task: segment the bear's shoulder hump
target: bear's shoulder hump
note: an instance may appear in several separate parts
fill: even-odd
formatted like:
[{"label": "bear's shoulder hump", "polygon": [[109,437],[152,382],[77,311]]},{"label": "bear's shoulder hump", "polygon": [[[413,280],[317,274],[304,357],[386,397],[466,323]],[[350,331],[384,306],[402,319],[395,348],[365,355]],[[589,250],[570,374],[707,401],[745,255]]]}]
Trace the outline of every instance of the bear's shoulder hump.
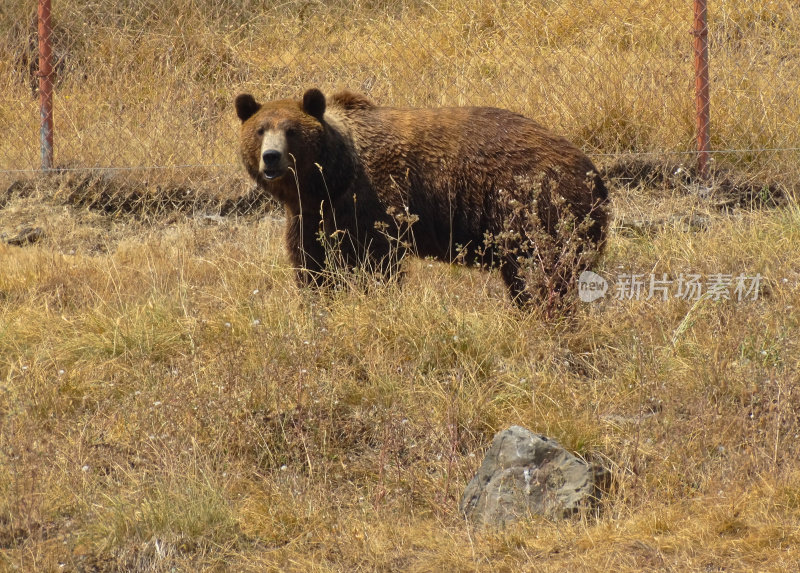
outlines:
[{"label": "bear's shoulder hump", "polygon": [[365,96],[361,94],[349,91],[341,91],[330,96],[329,100],[329,104],[347,110],[366,110],[376,108],[375,104]]}]

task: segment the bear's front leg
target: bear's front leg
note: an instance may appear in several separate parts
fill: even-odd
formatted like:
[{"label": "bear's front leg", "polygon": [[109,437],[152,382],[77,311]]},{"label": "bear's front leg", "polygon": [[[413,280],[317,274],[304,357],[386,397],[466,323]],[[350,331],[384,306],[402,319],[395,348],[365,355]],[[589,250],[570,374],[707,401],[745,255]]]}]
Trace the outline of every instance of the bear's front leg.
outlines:
[{"label": "bear's front leg", "polygon": [[306,213],[304,214],[288,214],[286,237],[286,243],[290,259],[296,271],[296,280],[300,286],[322,287],[325,282],[323,270],[325,262],[325,250],[319,239],[320,223],[320,216]]}]

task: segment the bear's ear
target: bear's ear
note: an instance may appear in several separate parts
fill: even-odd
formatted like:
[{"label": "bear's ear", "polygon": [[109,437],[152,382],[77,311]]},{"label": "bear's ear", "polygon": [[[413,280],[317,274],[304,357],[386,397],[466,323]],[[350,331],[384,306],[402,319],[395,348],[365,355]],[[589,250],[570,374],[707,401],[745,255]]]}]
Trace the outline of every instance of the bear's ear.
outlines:
[{"label": "bear's ear", "polygon": [[235,102],[236,111],[239,118],[243,123],[251,117],[260,109],[261,105],[257,103],[251,94],[241,94],[236,97]]},{"label": "bear's ear", "polygon": [[306,91],[303,97],[303,111],[321,121],[323,117],[326,107],[326,100],[324,94],[319,89],[313,88]]}]

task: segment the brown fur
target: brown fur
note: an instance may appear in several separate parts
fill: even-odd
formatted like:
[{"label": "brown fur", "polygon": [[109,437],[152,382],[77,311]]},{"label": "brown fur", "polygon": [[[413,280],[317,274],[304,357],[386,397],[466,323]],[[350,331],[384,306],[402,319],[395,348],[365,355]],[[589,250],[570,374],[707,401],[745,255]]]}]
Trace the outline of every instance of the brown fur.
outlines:
[{"label": "brown fur", "polygon": [[[326,99],[318,90],[308,90],[302,101],[282,100],[258,105],[250,95],[239,95],[236,104],[241,126],[241,156],[249,174],[265,189],[286,205],[287,213],[287,246],[301,283],[321,283],[326,261],[325,243],[335,238],[335,254],[351,268],[364,264],[388,277],[397,271],[399,256],[408,251],[446,261],[499,267],[513,297],[520,305],[530,299],[532,285],[544,297],[549,289],[563,295],[578,272],[590,265],[603,246],[608,219],[606,188],[589,158],[565,139],[552,134],[533,121],[507,110],[477,107],[429,109],[404,109],[376,106],[364,96],[348,92],[337,93]],[[259,167],[262,140],[259,129],[290,129],[286,139],[294,172],[268,181]],[[525,261],[551,277],[548,286],[526,284]],[[566,217],[575,220],[578,247],[569,251],[563,229],[558,226]],[[556,256],[543,257],[543,237]]]}]

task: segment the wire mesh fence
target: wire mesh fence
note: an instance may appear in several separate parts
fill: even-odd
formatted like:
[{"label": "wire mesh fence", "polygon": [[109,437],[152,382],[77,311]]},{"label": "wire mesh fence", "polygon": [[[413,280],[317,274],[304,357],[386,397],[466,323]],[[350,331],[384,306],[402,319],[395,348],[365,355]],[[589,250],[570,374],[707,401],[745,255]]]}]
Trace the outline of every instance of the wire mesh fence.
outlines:
[{"label": "wire mesh fence", "polygon": [[[406,106],[491,105],[516,110],[566,135],[610,171],[623,158],[690,169],[696,164],[695,86],[691,2],[599,0],[428,0],[287,1],[278,3],[249,0],[126,0],[112,3],[83,0],[52,0],[52,77],[54,89],[54,170],[61,178],[56,190],[66,200],[111,212],[147,206],[156,210],[210,208],[241,212],[263,205],[265,199],[251,189],[237,157],[238,126],[231,102],[237,93],[248,90],[261,99],[298,96],[310,85],[329,91],[344,87],[363,92],[380,104]],[[710,68],[712,173],[733,173],[756,184],[794,190],[800,173],[800,11],[792,0],[712,0],[708,8]],[[0,132],[0,192],[20,191],[38,174],[42,163],[38,26],[36,0],[6,0],[0,7]]]}]

